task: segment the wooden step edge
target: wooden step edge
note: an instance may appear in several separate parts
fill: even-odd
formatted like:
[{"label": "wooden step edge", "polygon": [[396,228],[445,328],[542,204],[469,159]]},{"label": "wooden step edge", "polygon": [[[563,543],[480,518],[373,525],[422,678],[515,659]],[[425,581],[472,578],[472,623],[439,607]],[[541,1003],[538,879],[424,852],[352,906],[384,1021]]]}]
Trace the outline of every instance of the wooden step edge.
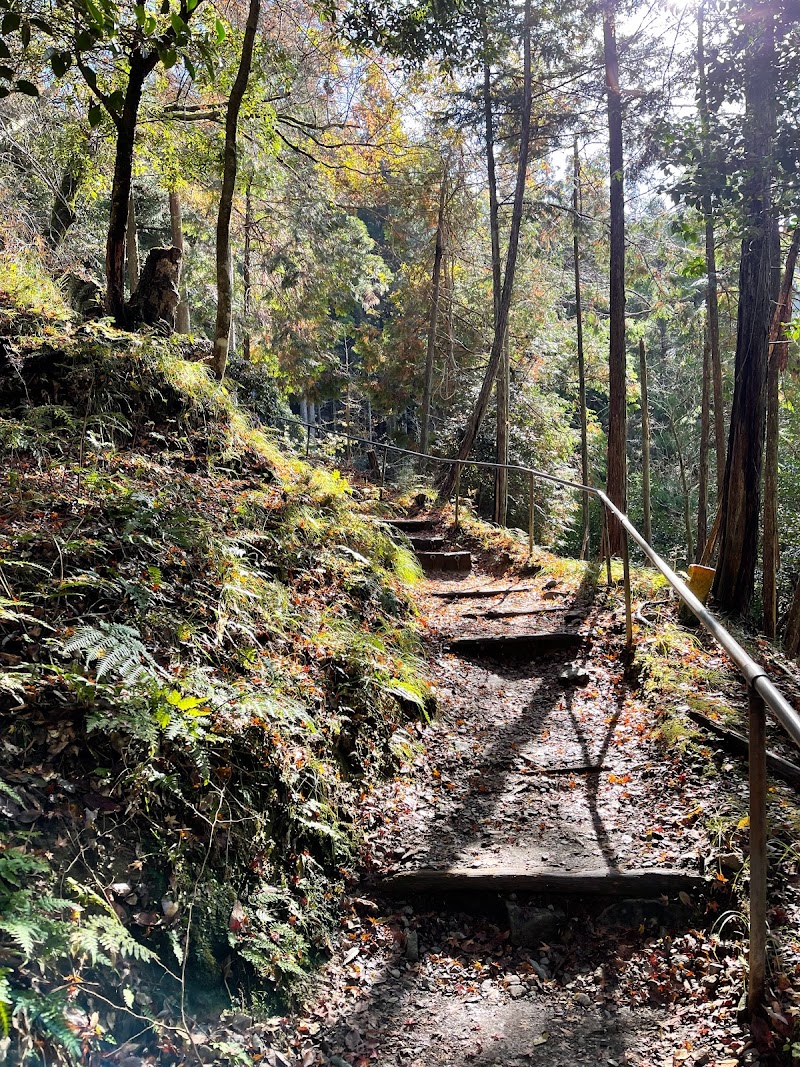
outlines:
[{"label": "wooden step edge", "polygon": [[491,868],[452,867],[448,869],[424,868],[390,874],[377,879],[377,887],[391,897],[436,893],[486,893],[532,895],[562,894],[624,898],[641,898],[676,895],[681,892],[694,893],[701,892],[708,883],[707,879],[683,870],[668,868],[647,868],[626,870],[598,868],[579,871],[541,870],[498,866]]},{"label": "wooden step edge", "polygon": [[584,635],[570,631],[545,631],[531,634],[495,634],[475,635],[451,639],[447,644],[447,650],[457,655],[514,656],[539,653],[544,654],[552,651],[576,649],[586,641]]}]

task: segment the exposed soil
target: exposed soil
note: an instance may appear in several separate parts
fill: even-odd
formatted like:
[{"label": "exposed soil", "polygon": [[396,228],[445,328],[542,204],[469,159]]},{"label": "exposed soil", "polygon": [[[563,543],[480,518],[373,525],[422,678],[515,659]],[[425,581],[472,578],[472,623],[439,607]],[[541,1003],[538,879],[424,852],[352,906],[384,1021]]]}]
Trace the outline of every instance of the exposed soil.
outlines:
[{"label": "exposed soil", "polygon": [[[731,1067],[745,1063],[792,1062],[773,1051],[760,1057],[737,1013],[744,971],[741,949],[709,933],[725,906],[728,878],[720,873],[697,898],[615,903],[577,899],[510,901],[490,896],[390,901],[380,895],[383,875],[422,867],[575,871],[662,867],[703,873],[715,852],[702,814],[725,800],[741,804],[747,788],[742,768],[727,764],[726,782],[708,774],[709,759],[686,760],[666,748],[655,731],[657,715],[625,673],[619,604],[601,588],[540,577],[505,578],[474,572],[470,575],[426,582],[421,599],[434,656],[440,714],[419,731],[401,775],[364,799],[366,881],[353,889],[352,910],[344,923],[342,942],[307,1016],[277,1023],[275,1036],[290,1037],[296,1062],[365,1067],[369,1064],[444,1067],[466,1065],[685,1064],[701,1067]],[[465,660],[447,653],[447,638],[466,633],[518,633],[570,629],[585,635],[580,653],[554,654],[527,665]],[[537,943],[513,945],[508,904],[552,911],[551,934]],[[525,591],[462,600],[436,595],[447,591],[513,585]]]}]

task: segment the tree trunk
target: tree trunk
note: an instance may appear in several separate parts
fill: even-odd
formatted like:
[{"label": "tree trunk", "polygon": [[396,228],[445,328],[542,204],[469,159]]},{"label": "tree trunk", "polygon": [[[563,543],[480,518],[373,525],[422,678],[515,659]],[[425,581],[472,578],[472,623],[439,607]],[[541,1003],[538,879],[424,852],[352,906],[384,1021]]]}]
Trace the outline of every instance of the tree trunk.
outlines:
[{"label": "tree trunk", "polygon": [[[182,258],[185,254],[180,195],[175,187],[169,190],[169,206],[171,227],[172,245],[180,251]],[[186,296],[182,295],[176,310],[176,332],[187,335],[190,331],[189,305]]]},{"label": "tree trunk", "polygon": [[243,337],[242,343],[244,360],[249,363],[251,359],[251,348],[250,321],[252,298],[251,263],[251,243],[253,220],[251,186],[251,177],[248,178],[245,195],[244,245],[243,262]]},{"label": "tree trunk", "polygon": [[131,187],[128,202],[128,210],[126,234],[126,246],[127,266],[128,288],[131,295],[135,292],[138,286],[140,270],[137,225],[134,194]]},{"label": "tree trunk", "polygon": [[703,349],[701,417],[699,452],[699,469],[696,558],[699,563],[702,559],[708,536],[708,499],[711,389],[711,348],[708,331],[706,328]]},{"label": "tree trunk", "polygon": [[421,412],[420,451],[427,456],[429,452],[431,400],[432,395],[435,359],[435,350],[441,288],[441,271],[444,248],[444,222],[447,197],[447,186],[448,182],[447,165],[446,160],[443,164],[438,210],[434,257],[432,273],[432,289]]},{"label": "tree trunk", "polygon": [[233,279],[230,237],[230,226],[238,163],[237,140],[238,119],[242,101],[248,84],[251,69],[255,38],[260,14],[261,0],[250,0],[249,8],[239,65],[229,99],[226,114],[223,177],[218,216],[216,236],[216,269],[218,298],[212,367],[217,379],[221,381],[224,377],[227,362],[232,319],[233,293]]},{"label": "tree trunk", "polygon": [[704,16],[705,4],[701,1],[697,16],[698,35],[697,43],[698,91],[698,107],[701,131],[702,187],[702,208],[704,217],[706,270],[707,277],[706,296],[707,324],[713,384],[717,495],[718,502],[722,496],[725,464],[725,437],[722,370],[720,344],[715,234],[711,191],[710,114],[708,103],[704,40]]},{"label": "tree trunk", "polygon": [[651,472],[650,455],[650,422],[648,396],[648,370],[644,339],[640,338],[639,343],[640,385],[640,399],[642,426],[642,487],[643,529],[645,540],[652,545],[651,504],[651,489],[650,476]]},{"label": "tree trunk", "polygon": [[691,515],[690,489],[687,476],[685,461],[683,455],[680,438],[671,412],[667,413],[668,420],[675,444],[679,464],[679,468],[683,497],[683,510],[687,552],[687,564],[694,559]]},{"label": "tree trunk", "polygon": [[[496,422],[496,463],[507,464],[509,460],[509,421],[510,377],[510,341],[508,329],[506,330],[503,346],[503,353],[498,371],[496,386],[497,417]],[[508,490],[508,470],[500,466],[495,473],[495,507],[494,520],[498,525],[505,526],[507,522]]]},{"label": "tree trunk", "polygon": [[48,243],[53,250],[58,249],[63,242],[68,231],[75,221],[76,215],[74,206],[76,197],[85,173],[85,167],[79,156],[68,162],[64,170],[52,208],[49,222],[45,236]]},{"label": "tree trunk", "polygon": [[766,439],[764,489],[762,598],[763,602],[763,628],[767,638],[774,639],[777,631],[777,574],[780,564],[777,516],[779,441],[779,375],[786,370],[788,359],[788,343],[786,337],[786,326],[792,318],[792,294],[794,273],[800,247],[800,226],[794,231],[787,257],[779,297],[770,324],[767,389]]},{"label": "tree trunk", "polygon": [[744,193],[746,216],[740,264],[735,379],[722,503],[720,556],[712,592],[721,608],[742,614],[750,607],[758,554],[759,503],[765,426],[766,376],[773,295],[778,296],[774,280],[777,258],[774,246],[776,233],[771,214],[771,160],[775,130],[774,41],[774,9],[761,3],[753,9],[753,18],[747,28],[745,99],[745,142],[747,150],[747,178]]},{"label": "tree trunk", "polygon": [[[609,300],[610,322],[609,363],[609,421],[607,455],[607,493],[612,502],[624,513],[627,509],[627,446],[625,306],[625,244],[622,107],[619,80],[619,65],[615,31],[615,0],[606,0],[603,10],[604,51],[609,139],[610,195],[610,281]],[[625,533],[619,522],[610,515],[608,525],[609,549],[612,555],[622,555]]]},{"label": "tree trunk", "polygon": [[111,194],[111,205],[106,246],[106,310],[114,319],[117,327],[126,328],[127,316],[125,301],[125,270],[127,222],[138,115],[144,83],[158,62],[158,52],[146,55],[135,52],[131,59],[122,113],[116,121],[116,132],[115,163]]},{"label": "tree trunk", "polygon": [[[577,135],[574,140],[573,171],[573,247],[576,314],[576,331],[578,375],[578,398],[580,429],[581,469],[581,480],[584,485],[589,485],[588,440],[586,396],[585,359],[583,336],[581,278],[580,267],[579,223],[580,193],[580,164]],[[590,527],[589,494],[585,492],[582,495],[582,534],[580,559],[588,559],[590,552]]]},{"label": "tree trunk", "polygon": [[[489,362],[481,388],[464,432],[457,456],[462,461],[468,458],[487,409],[503,352],[503,346],[508,320],[515,274],[528,164],[530,137],[532,97],[531,50],[531,0],[526,0],[523,43],[524,55],[524,81],[519,152],[512,217],[509,235],[505,271]],[[455,463],[448,470],[442,482],[440,493],[441,499],[448,499],[452,494],[455,482]]]}]

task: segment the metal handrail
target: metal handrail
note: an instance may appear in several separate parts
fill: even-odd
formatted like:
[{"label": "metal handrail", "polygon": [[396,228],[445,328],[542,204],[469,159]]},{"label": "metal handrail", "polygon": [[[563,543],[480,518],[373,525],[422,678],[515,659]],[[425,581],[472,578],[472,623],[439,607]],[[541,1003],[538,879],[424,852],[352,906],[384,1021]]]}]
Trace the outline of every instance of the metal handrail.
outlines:
[{"label": "metal handrail", "polygon": [[[767,899],[766,756],[765,707],[800,748],[800,715],[770,680],[764,668],[757,663],[721,623],[691,591],[687,585],[645,539],[622,511],[600,489],[521,465],[433,456],[386,443],[374,441],[298,420],[275,417],[280,421],[307,429],[307,453],[312,430],[338,437],[384,451],[383,478],[388,450],[425,461],[456,466],[456,499],[455,526],[458,522],[460,473],[463,465],[482,469],[503,469],[528,475],[531,487],[529,538],[533,544],[533,509],[532,488],[534,479],[564,486],[591,495],[603,505],[603,537],[607,535],[607,516],[612,514],[626,532],[623,541],[623,566],[625,593],[627,646],[632,647],[632,617],[628,538],[633,540],[676,592],[701,625],[725,651],[742,675],[748,687],[749,707],[750,911],[750,944],[747,1000],[749,1015],[754,1016],[763,1008],[766,976],[766,909]],[[610,556],[606,557],[610,582]]]}]

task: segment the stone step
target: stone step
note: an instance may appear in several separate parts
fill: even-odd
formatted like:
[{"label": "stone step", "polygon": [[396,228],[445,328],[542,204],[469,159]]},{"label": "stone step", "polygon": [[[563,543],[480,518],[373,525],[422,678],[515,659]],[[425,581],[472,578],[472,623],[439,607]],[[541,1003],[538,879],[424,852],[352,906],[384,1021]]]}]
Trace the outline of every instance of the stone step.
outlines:
[{"label": "stone step", "polygon": [[545,632],[497,635],[493,634],[480,634],[452,639],[447,646],[448,651],[467,658],[485,658],[502,662],[516,662],[560,651],[573,650],[581,646],[585,640],[582,634],[566,631],[545,631]]},{"label": "stone step", "polygon": [[472,558],[470,552],[466,551],[417,551],[417,557],[425,573],[436,572],[447,572],[466,573],[470,571],[472,566]]},{"label": "stone step", "polygon": [[629,869],[599,868],[573,871],[508,867],[499,865],[492,867],[452,867],[448,869],[424,868],[385,875],[379,881],[380,889],[388,895],[399,897],[436,893],[443,894],[492,893],[503,895],[515,893],[521,896],[544,894],[628,898],[641,898],[676,895],[681,892],[697,892],[707,884],[701,876],[680,869],[662,868]]},{"label": "stone step", "polygon": [[411,536],[410,539],[412,546],[416,552],[431,552],[443,550],[445,543],[445,538],[441,536],[423,536],[421,537]]},{"label": "stone step", "polygon": [[437,523],[435,519],[430,517],[420,517],[418,518],[381,518],[380,521],[389,526],[402,532],[410,535],[414,533],[434,529]]}]

